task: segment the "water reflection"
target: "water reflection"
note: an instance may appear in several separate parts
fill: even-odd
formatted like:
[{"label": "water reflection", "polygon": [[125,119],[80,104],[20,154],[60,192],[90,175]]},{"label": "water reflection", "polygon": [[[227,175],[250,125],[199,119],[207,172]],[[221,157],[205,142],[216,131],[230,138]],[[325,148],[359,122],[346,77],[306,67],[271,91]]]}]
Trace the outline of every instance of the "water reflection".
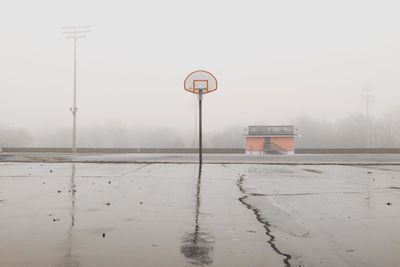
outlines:
[{"label": "water reflection", "polygon": [[75,267],[80,266],[80,264],[78,260],[76,255],[73,254],[73,229],[75,225],[75,213],[76,193],[76,189],[75,176],[76,168],[74,163],[73,162],[72,167],[70,183],[70,189],[69,189],[71,205],[70,216],[70,223],[67,234],[66,245],[66,254],[64,255],[64,259],[63,266],[70,267]]},{"label": "water reflection", "polygon": [[371,177],[371,173],[369,170],[367,173],[367,195],[365,199],[367,200],[367,206],[368,212],[371,208],[371,192],[370,183]]},{"label": "water reflection", "polygon": [[72,165],[71,180],[70,184],[71,202],[71,214],[70,212],[71,218],[71,225],[70,229],[72,230],[73,227],[75,223],[75,195],[76,191],[75,176],[76,168],[74,162]]},{"label": "water reflection", "polygon": [[195,265],[207,265],[212,264],[213,260],[214,241],[211,235],[208,233],[200,230],[199,217],[200,210],[201,204],[201,180],[202,164],[199,164],[197,184],[196,187],[196,197],[195,216],[194,231],[192,232],[186,233],[182,240],[181,252],[185,257],[189,259],[189,262]]}]

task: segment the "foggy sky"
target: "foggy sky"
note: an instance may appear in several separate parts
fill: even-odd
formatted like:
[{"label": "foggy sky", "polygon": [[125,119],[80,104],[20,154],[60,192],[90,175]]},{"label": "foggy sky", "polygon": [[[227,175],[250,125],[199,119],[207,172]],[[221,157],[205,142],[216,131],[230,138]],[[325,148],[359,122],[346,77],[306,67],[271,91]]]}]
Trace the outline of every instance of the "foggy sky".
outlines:
[{"label": "foggy sky", "polygon": [[400,21],[398,1],[339,0],[333,1],[235,1],[231,0],[107,1],[33,1],[3,0],[0,13],[0,96],[0,125],[26,128],[33,131],[72,126],[72,117],[69,109],[72,105],[73,43],[62,35],[61,27],[75,25],[92,25],[92,30],[87,39],[78,40],[78,129],[113,122],[129,126],[137,125],[164,126],[188,130],[194,127],[196,97],[182,89],[183,80],[187,74],[196,69],[210,70],[219,80],[219,90],[204,97],[204,123],[208,132],[231,125],[268,124],[285,124],[302,115],[324,120],[333,120],[354,112],[364,112],[363,88],[371,88],[371,114],[377,116],[397,106],[400,98]]}]

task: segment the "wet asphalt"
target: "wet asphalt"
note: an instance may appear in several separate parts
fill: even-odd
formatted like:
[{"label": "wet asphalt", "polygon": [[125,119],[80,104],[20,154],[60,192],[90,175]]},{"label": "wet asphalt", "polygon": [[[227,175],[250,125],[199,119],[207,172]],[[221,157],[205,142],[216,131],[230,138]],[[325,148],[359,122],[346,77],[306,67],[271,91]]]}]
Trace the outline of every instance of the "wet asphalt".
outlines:
[{"label": "wet asphalt", "polygon": [[341,166],[333,165],[268,165],[246,164],[204,164],[200,167],[196,164],[174,164],[146,163],[140,164],[52,163],[2,162],[0,168],[0,266],[398,266],[400,257],[400,165]]},{"label": "wet asphalt", "polygon": [[[284,155],[264,155],[228,154],[203,154],[203,162],[207,164],[254,164],[277,165],[382,165],[400,165],[400,154],[306,154]],[[0,162],[23,162],[72,163],[114,163],[118,164],[137,163],[154,163],[177,164],[185,164],[189,163],[194,164],[198,163],[198,154],[157,154],[125,153],[103,154],[79,153],[78,154],[64,153],[0,153]]]}]

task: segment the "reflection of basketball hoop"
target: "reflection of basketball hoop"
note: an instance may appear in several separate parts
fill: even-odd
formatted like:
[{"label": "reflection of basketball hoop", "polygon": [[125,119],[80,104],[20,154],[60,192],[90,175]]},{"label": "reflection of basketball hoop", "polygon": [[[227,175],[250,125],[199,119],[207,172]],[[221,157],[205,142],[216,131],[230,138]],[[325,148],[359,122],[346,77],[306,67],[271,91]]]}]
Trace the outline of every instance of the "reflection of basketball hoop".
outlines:
[{"label": "reflection of basketball hoop", "polygon": [[184,87],[186,91],[197,94],[204,94],[217,90],[218,86],[218,84],[217,80],[214,75],[207,71],[202,70],[198,70],[191,73],[187,76],[184,82]]},{"label": "reflection of basketball hoop", "polygon": [[217,80],[214,75],[207,71],[202,70],[198,70],[191,73],[185,78],[184,83],[184,89],[187,91],[198,95],[199,107],[199,163],[201,169],[202,159],[202,98],[203,94],[206,94],[214,91],[218,89],[218,84]]}]

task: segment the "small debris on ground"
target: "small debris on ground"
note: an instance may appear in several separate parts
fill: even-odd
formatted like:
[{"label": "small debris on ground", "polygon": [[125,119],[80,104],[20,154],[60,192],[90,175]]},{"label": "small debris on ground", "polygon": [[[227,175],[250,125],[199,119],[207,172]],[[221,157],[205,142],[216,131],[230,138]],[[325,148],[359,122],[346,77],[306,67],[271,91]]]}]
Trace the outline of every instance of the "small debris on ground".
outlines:
[{"label": "small debris on ground", "polygon": [[102,237],[105,238],[106,234],[104,233],[102,233]]},{"label": "small debris on ground", "polygon": [[389,206],[393,204],[391,202],[387,202],[387,203],[385,204]]},{"label": "small debris on ground", "polygon": [[60,221],[60,219],[57,219],[55,218],[54,217],[53,222]]},{"label": "small debris on ground", "polygon": [[112,204],[110,202],[106,202],[105,205],[110,206]]},{"label": "small debris on ground", "polygon": [[57,190],[57,193],[61,193],[62,191],[61,190]]},{"label": "small debris on ground", "polygon": [[347,252],[354,252],[356,250],[350,249],[348,250],[345,251]]},{"label": "small debris on ground", "polygon": [[111,181],[108,181],[108,184],[111,184]]},{"label": "small debris on ground", "polygon": [[51,173],[54,171],[50,170],[50,174]]},{"label": "small debris on ground", "polygon": [[301,237],[305,237],[303,238],[308,237],[310,236],[310,232],[306,232],[306,233],[301,234]]},{"label": "small debris on ground", "polygon": [[141,200],[140,204],[142,205],[143,203]]},{"label": "small debris on ground", "polygon": [[368,174],[371,174],[373,172],[369,171],[368,170]]}]

